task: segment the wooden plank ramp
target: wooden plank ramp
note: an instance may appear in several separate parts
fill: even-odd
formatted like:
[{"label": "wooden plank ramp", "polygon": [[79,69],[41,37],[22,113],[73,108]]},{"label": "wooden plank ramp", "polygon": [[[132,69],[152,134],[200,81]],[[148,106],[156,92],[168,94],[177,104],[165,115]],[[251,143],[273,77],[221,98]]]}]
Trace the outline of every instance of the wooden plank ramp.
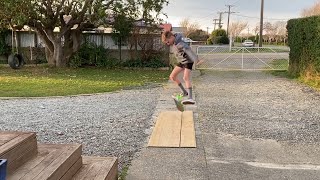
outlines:
[{"label": "wooden plank ramp", "polygon": [[7,131],[5,132],[1,131],[0,134],[0,159],[7,159],[8,161],[7,169],[7,173],[9,173],[16,169],[24,163],[26,162],[37,154],[37,145],[36,134],[32,132],[13,132]]},{"label": "wooden plank ramp", "polygon": [[193,113],[192,111],[186,111],[182,112],[178,111],[165,111],[160,113],[158,117],[147,147],[170,147],[174,148],[185,147],[196,147],[195,130],[194,128]]},{"label": "wooden plank ramp", "polygon": [[191,111],[184,111],[182,114],[182,121],[181,134],[180,147],[188,147],[193,148],[191,147],[196,147],[195,129],[194,125],[193,116],[193,112]]}]

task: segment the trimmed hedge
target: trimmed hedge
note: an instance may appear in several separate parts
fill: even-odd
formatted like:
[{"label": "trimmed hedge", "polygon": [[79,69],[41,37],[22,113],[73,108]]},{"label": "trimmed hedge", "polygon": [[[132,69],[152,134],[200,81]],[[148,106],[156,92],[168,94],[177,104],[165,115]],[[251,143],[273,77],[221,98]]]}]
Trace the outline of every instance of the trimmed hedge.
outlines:
[{"label": "trimmed hedge", "polygon": [[317,75],[320,71],[320,16],[312,16],[312,17],[293,19],[289,20],[287,25],[288,35],[288,44],[290,48],[290,52],[289,57],[290,58],[289,65],[289,73],[294,76],[302,75],[308,73],[308,74]]}]

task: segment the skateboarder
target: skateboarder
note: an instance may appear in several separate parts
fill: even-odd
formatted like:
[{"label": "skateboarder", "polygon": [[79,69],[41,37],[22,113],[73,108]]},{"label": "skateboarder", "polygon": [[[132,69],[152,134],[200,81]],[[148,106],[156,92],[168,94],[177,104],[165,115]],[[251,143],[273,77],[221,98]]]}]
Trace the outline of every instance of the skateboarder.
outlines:
[{"label": "skateboarder", "polygon": [[[178,62],[178,63],[172,71],[170,75],[170,80],[174,81],[180,88],[183,96],[187,96],[187,99],[182,101],[183,104],[195,104],[195,101],[193,100],[192,93],[192,85],[190,80],[192,68],[195,62],[199,63],[198,57],[197,56],[191,49],[189,45],[182,40],[182,34],[178,33],[174,33],[171,31],[165,30],[162,34],[162,42],[168,46],[173,46],[174,52],[177,58]],[[177,76],[180,72],[183,72],[183,78],[185,82],[186,86],[186,88],[182,85]]]}]

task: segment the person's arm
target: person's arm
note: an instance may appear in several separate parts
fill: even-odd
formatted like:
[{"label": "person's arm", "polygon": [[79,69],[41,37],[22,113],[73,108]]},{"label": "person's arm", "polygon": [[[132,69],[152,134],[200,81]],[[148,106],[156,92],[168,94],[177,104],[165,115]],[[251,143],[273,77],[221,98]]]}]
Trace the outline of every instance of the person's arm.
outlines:
[{"label": "person's arm", "polygon": [[199,65],[203,63],[205,61],[202,59],[197,59],[196,65]]}]

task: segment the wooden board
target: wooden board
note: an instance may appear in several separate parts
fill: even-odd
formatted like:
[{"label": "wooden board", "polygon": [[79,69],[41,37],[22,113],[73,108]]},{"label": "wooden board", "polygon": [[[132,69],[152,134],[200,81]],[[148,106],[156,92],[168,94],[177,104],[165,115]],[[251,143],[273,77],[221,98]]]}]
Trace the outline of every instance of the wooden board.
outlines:
[{"label": "wooden board", "polygon": [[[24,149],[24,143],[36,138],[36,137],[35,133],[12,133],[8,132],[7,135],[5,132],[1,132],[0,137],[1,135],[1,140],[3,143],[0,147],[0,157],[5,159],[9,159],[6,156],[6,154],[13,150],[13,149],[18,148]],[[21,147],[18,147],[19,146]]]},{"label": "wooden board", "polygon": [[181,134],[181,138],[180,147],[196,147],[195,129],[194,126],[193,116],[193,112],[191,111],[184,111],[182,114],[182,119]]},{"label": "wooden board", "polygon": [[157,120],[153,131],[148,144],[148,147],[196,147],[195,128],[194,130],[193,111],[186,111],[182,112],[176,111],[164,111],[166,112],[161,112]]},{"label": "wooden board", "polygon": [[8,175],[10,173],[17,168],[37,154],[37,147],[36,134],[31,132],[21,132],[5,131],[1,131],[0,134],[0,158],[9,160],[8,161],[7,170]]},{"label": "wooden board", "polygon": [[96,180],[116,180],[117,178],[117,174],[118,162],[116,157],[95,157],[83,156],[83,165],[82,167],[72,179],[73,180],[85,180],[89,179]]},{"label": "wooden board", "polygon": [[182,113],[178,111],[164,111],[166,112],[161,112],[157,119],[154,129],[149,142],[148,145],[150,147],[180,147],[180,139],[181,121],[181,117]]},{"label": "wooden board", "polygon": [[[49,180],[61,179],[64,175],[64,174],[68,174],[68,170],[81,158],[81,145],[77,144],[68,144],[64,145],[54,144],[38,144],[39,152],[36,157],[33,158],[27,162],[17,169],[7,177],[8,180],[23,179],[29,180],[30,179],[36,180],[40,180],[44,179]],[[82,163],[80,160],[81,163],[78,163],[78,169],[72,171],[75,173],[81,167]],[[69,174],[69,179],[75,174]]]}]

